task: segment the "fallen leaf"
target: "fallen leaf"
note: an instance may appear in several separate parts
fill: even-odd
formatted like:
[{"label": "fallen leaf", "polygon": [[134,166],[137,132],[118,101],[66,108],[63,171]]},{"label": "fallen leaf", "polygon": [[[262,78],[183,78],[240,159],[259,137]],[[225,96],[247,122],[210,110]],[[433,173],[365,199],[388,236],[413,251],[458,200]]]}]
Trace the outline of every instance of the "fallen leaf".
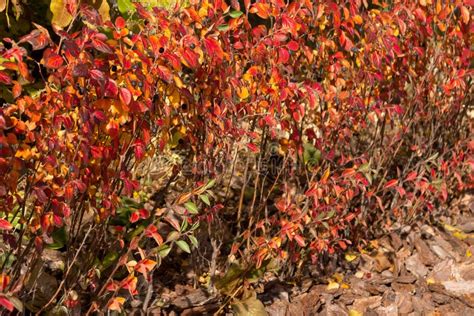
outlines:
[{"label": "fallen leaf", "polygon": [[363,313],[360,312],[356,310],[352,309],[350,310],[349,311],[349,316],[363,316]]},{"label": "fallen leaf", "polygon": [[357,255],[353,253],[346,253],[345,255],[345,259],[347,262],[351,262],[355,260],[356,258],[357,260]]},{"label": "fallen leaf", "polygon": [[327,290],[331,290],[338,289],[340,288],[340,284],[336,282],[332,281],[330,282],[329,283],[327,287]]}]

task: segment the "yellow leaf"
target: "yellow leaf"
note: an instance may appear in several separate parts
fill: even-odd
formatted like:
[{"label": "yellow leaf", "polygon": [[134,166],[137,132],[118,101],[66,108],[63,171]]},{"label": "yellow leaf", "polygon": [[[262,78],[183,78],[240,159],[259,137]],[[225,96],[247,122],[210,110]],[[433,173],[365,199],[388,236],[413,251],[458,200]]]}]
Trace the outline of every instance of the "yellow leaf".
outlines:
[{"label": "yellow leaf", "polygon": [[181,99],[179,91],[177,89],[173,89],[169,95],[168,98],[170,102],[171,105],[175,108],[177,108],[181,106]]},{"label": "yellow leaf", "polygon": [[468,248],[466,251],[466,257],[468,257],[468,258],[472,256],[472,252],[471,249]]},{"label": "yellow leaf", "polygon": [[182,81],[179,76],[174,76],[174,81],[177,87],[179,88],[183,88],[184,86],[183,82]]},{"label": "yellow leaf", "polygon": [[342,289],[349,289],[350,287],[350,285],[346,283],[342,283],[341,286]]},{"label": "yellow leaf", "polygon": [[55,25],[60,28],[64,28],[69,25],[72,21],[73,17],[67,10],[66,8],[66,4],[64,0],[51,0],[50,7],[50,12],[51,10],[53,16],[52,17],[51,23]]},{"label": "yellow leaf", "polygon": [[353,17],[353,19],[354,23],[358,24],[362,24],[363,22],[363,20],[361,16],[359,15],[357,15]]},{"label": "yellow leaf", "polygon": [[460,240],[463,240],[467,238],[469,236],[463,232],[459,231],[455,231],[452,235],[456,238]]},{"label": "yellow leaf", "polygon": [[330,281],[327,287],[327,290],[339,289],[340,286],[339,283],[331,281],[331,283]]},{"label": "yellow leaf", "polygon": [[98,11],[101,16],[103,21],[109,21],[110,19],[110,7],[108,3],[108,1],[104,0],[101,3],[100,8],[99,6]]},{"label": "yellow leaf", "polygon": [[237,90],[238,95],[241,100],[244,100],[248,98],[249,96],[249,91],[246,87],[242,87],[242,88]]},{"label": "yellow leaf", "polygon": [[426,282],[428,285],[433,284],[435,284],[436,283],[434,279],[432,278],[428,278],[426,281]]},{"label": "yellow leaf", "polygon": [[345,259],[347,262],[351,262],[355,260],[356,258],[357,260],[357,255],[352,253],[346,253],[345,255]]},{"label": "yellow leaf", "polygon": [[253,82],[252,81],[253,76],[248,72],[243,75],[243,79],[249,83]]},{"label": "yellow leaf", "polygon": [[360,312],[356,310],[352,309],[350,310],[349,311],[349,316],[363,316],[363,313]]},{"label": "yellow leaf", "polygon": [[333,280],[338,283],[341,283],[344,277],[341,273],[335,273],[332,277]]}]

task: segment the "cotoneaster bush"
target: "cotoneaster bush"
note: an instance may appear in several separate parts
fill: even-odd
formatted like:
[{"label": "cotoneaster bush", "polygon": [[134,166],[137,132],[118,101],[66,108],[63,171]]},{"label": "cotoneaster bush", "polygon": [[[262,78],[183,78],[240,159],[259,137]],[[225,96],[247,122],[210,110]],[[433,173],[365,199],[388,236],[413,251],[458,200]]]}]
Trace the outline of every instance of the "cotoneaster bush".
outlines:
[{"label": "cotoneaster bush", "polygon": [[[231,1],[192,1],[186,9],[146,11],[139,3],[133,16],[105,22],[93,8],[81,5],[73,14],[85,24],[79,32],[56,31],[61,40],[56,44],[42,26],[16,43],[6,38],[0,49],[0,82],[9,93],[0,111],[0,205],[3,248],[0,304],[9,311],[28,295],[24,287],[44,248],[59,244],[68,257],[57,292],[40,310],[60,303],[70,307],[81,305],[87,310],[121,310],[127,297],[141,294],[139,283],[152,282],[153,271],[174,246],[188,252],[199,243],[193,233],[200,223],[212,228],[225,212],[234,237],[222,251],[249,269],[259,268],[275,257],[286,263],[282,270],[293,271],[317,260],[321,254],[332,254],[363,243],[365,239],[400,222],[422,217],[445,204],[455,193],[472,187],[472,142],[466,142],[470,129],[466,116],[471,78],[472,1],[336,1]],[[179,147],[192,167],[186,186],[168,204],[162,198],[149,208],[135,173],[138,164],[163,154],[170,148]],[[228,186],[226,174],[241,154],[248,153],[241,174],[245,177],[239,203],[232,203],[215,194]],[[276,144],[278,165],[265,168],[270,149]],[[43,59],[39,62],[29,57],[28,49],[43,50]],[[29,87],[36,80],[44,83],[44,88],[33,93]],[[253,25],[248,21],[255,16],[269,23]],[[174,181],[184,166],[177,166],[169,180]]]}]

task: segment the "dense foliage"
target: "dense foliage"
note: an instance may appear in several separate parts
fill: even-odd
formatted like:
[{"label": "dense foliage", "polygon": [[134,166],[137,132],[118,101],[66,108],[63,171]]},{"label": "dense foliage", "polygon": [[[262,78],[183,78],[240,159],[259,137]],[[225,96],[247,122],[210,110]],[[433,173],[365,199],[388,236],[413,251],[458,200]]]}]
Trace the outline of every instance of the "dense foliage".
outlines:
[{"label": "dense foliage", "polygon": [[[192,1],[186,9],[165,10],[156,8],[150,11],[137,3],[134,15],[105,22],[93,7],[70,5],[71,15],[83,21],[84,27],[76,33],[55,29],[61,41],[53,42],[47,30],[41,26],[16,42],[6,38],[0,46],[0,79],[6,103],[0,108],[0,216],[2,267],[0,304],[10,311],[30,294],[25,288],[45,248],[60,249],[68,254],[60,285],[45,306],[28,308],[47,309],[56,304],[72,306],[82,303],[89,311],[107,308],[120,311],[128,296],[138,295],[139,282],[151,281],[152,273],[174,247],[187,253],[210,237],[215,256],[218,252],[243,266],[237,277],[241,278],[252,269],[262,269],[274,259],[281,264],[280,273],[298,271],[322,256],[362,245],[369,236],[391,228],[396,222],[412,220],[446,204],[455,193],[472,187],[472,142],[467,141],[470,130],[467,116],[472,76],[472,1],[370,1],[360,0],[284,1],[280,0],[236,1]],[[155,197],[150,208],[149,182],[141,181],[136,171],[145,163],[169,154],[170,149],[182,152],[186,159],[174,165],[167,184],[181,177],[187,180],[171,201]],[[242,179],[237,203],[226,197],[234,178]],[[229,296],[238,287],[229,280],[233,285],[216,284]],[[30,57],[29,50],[42,51],[41,61]],[[222,237],[222,225],[227,225],[233,237]],[[36,80],[45,84],[40,90],[31,88]],[[168,194],[166,185],[159,195]]]}]

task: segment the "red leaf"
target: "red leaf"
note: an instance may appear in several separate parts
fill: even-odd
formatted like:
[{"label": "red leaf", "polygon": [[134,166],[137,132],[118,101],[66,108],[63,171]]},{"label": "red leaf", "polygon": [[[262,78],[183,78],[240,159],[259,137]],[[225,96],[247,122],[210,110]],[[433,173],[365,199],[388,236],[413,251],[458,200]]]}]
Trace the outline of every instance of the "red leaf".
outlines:
[{"label": "red leaf", "polygon": [[297,51],[299,48],[299,44],[295,41],[290,41],[287,46],[288,46],[288,50],[289,49],[292,51]]},{"label": "red leaf", "polygon": [[211,56],[216,57],[220,60],[224,59],[223,58],[223,51],[218,41],[212,38],[207,38],[204,40],[204,44],[207,51]]},{"label": "red leaf", "polygon": [[14,306],[6,296],[2,295],[0,297],[0,305],[2,306],[11,312],[14,308]]},{"label": "red leaf", "polygon": [[105,116],[104,112],[103,112],[99,110],[98,110],[94,112],[93,111],[92,116],[99,121],[104,121],[106,120],[106,116]]},{"label": "red leaf", "polygon": [[173,78],[172,74],[169,68],[166,67],[161,65],[158,65],[158,76],[163,80],[169,83],[170,83]]},{"label": "red leaf", "polygon": [[0,219],[0,230],[11,230],[13,227],[8,221],[4,219]]},{"label": "red leaf", "polygon": [[137,222],[140,218],[140,214],[137,212],[133,212],[130,217],[130,222],[133,223]]},{"label": "red leaf", "polygon": [[23,36],[19,41],[18,43],[28,42],[32,45],[32,49],[35,50],[40,50],[46,47],[51,41],[48,31],[45,28],[33,23],[37,28],[31,32],[27,35]]},{"label": "red leaf", "polygon": [[256,147],[256,145],[252,143],[248,143],[247,146],[252,152],[257,153],[260,151],[258,147],[257,145]]},{"label": "red leaf", "polygon": [[94,48],[101,52],[108,54],[114,53],[113,52],[109,45],[106,44],[106,43],[99,39],[95,38],[94,37],[91,41]]},{"label": "red leaf", "polygon": [[423,23],[426,23],[426,16],[424,10],[420,8],[418,8],[413,12],[416,18]]},{"label": "red leaf", "polygon": [[0,83],[7,84],[5,85],[9,85],[13,82],[12,81],[9,75],[6,73],[2,71],[0,71]]},{"label": "red leaf", "polygon": [[118,136],[119,129],[119,125],[118,124],[115,120],[111,119],[108,124],[107,123],[106,129],[110,136],[114,137],[114,138]]},{"label": "red leaf", "polygon": [[389,181],[385,184],[384,188],[386,189],[396,186],[398,182],[398,179],[393,179]]},{"label": "red leaf", "polygon": [[131,92],[126,88],[120,88],[119,91],[119,95],[120,99],[124,104],[129,105],[131,101],[132,97]]},{"label": "red leaf", "polygon": [[74,15],[76,11],[77,7],[77,0],[65,0],[65,4],[67,11],[70,15]]},{"label": "red leaf", "polygon": [[119,16],[115,21],[115,26],[120,29],[124,28],[126,26],[126,22],[124,18]]},{"label": "red leaf", "polygon": [[104,93],[106,97],[113,97],[117,96],[118,92],[118,87],[115,81],[109,78],[106,84],[105,85],[105,89]]},{"label": "red leaf", "polygon": [[417,172],[415,171],[413,171],[409,173],[406,178],[405,181],[412,181],[416,179],[417,177]]},{"label": "red leaf", "polygon": [[146,149],[144,144],[143,141],[139,140],[136,140],[134,144],[134,150],[135,156],[137,160],[141,160],[144,156],[145,155],[145,151]]},{"label": "red leaf", "polygon": [[46,68],[57,69],[61,67],[64,61],[62,57],[59,55],[49,50],[46,50],[44,54],[44,63]]},{"label": "red leaf", "polygon": [[[137,292],[136,288],[137,284],[137,277],[133,276],[134,275],[129,275],[126,279],[122,281],[121,286],[124,289],[128,289],[131,295],[135,295]],[[133,248],[132,246],[131,248]]]},{"label": "red leaf", "polygon": [[141,219],[147,219],[150,215],[149,211],[143,208],[141,209],[139,209],[138,212],[139,214]]},{"label": "red leaf", "polygon": [[278,63],[286,64],[288,61],[290,57],[289,51],[282,47],[281,46],[278,50]]},{"label": "red leaf", "polygon": [[294,238],[301,247],[305,247],[306,244],[305,243],[304,238],[300,235],[296,234],[294,237]]},{"label": "red leaf", "polygon": [[92,70],[91,69],[89,73],[91,78],[97,81],[103,81],[105,78],[104,73],[99,70],[95,69]]},{"label": "red leaf", "polygon": [[198,67],[199,64],[199,60],[198,62],[199,55],[189,48],[185,48],[182,54],[182,56],[189,67],[194,68]]},{"label": "red leaf", "polygon": [[396,186],[395,188],[401,197],[404,197],[406,194],[406,192],[404,188],[400,186]]}]

